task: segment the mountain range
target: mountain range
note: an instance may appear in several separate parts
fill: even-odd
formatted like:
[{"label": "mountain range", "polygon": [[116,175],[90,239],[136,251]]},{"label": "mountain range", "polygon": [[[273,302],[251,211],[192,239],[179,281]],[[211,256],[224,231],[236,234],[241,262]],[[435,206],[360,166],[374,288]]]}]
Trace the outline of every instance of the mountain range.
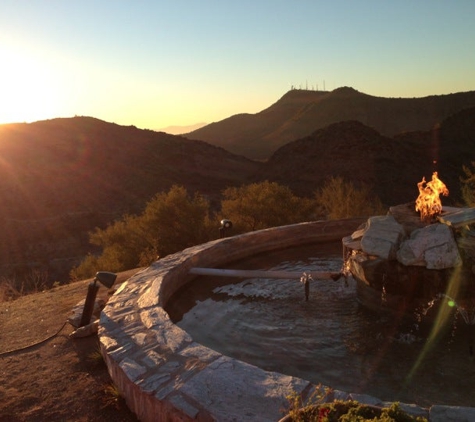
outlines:
[{"label": "mountain range", "polygon": [[121,126],[89,117],[76,117],[47,120],[28,124],[0,125],[0,233],[0,267],[6,275],[25,267],[48,267],[51,276],[64,278],[72,267],[90,250],[87,233],[95,227],[103,227],[123,215],[140,212],[157,192],[165,191],[175,184],[186,186],[191,193],[198,191],[214,201],[225,187],[240,184],[258,168],[258,163],[230,153],[221,148],[206,143],[164,133],[138,129],[132,126]]},{"label": "mountain range", "polygon": [[201,140],[224,148],[229,151],[252,159],[266,160],[279,148],[289,142],[309,135],[316,130],[341,121],[355,120],[373,128],[383,135],[391,137],[404,132],[423,131],[430,130],[447,117],[463,109],[475,106],[475,91],[464,92],[445,95],[436,95],[419,98],[387,98],[368,95],[348,87],[341,87],[330,92],[293,89],[269,107],[255,114],[238,114],[183,135],[191,139]]},{"label": "mountain range", "polygon": [[[323,113],[337,115],[339,97],[342,118],[304,135],[290,135],[310,130],[310,119],[290,119],[289,115],[296,116],[295,110],[322,108],[322,104],[302,106],[302,98],[329,98],[333,93],[294,90],[287,93],[277,103],[260,113],[274,115],[266,121],[276,123],[279,112],[283,119],[280,128],[286,127],[285,136],[297,136],[277,147],[274,139],[262,137],[259,142],[242,141],[242,145],[268,146],[269,155],[262,155],[262,160],[253,160],[205,141],[105,122],[91,117],[61,118],[31,123],[0,125],[0,254],[1,275],[10,276],[33,268],[46,268],[51,279],[66,281],[70,269],[88,253],[95,252],[88,243],[88,232],[97,227],[103,228],[123,215],[141,212],[155,193],[166,191],[174,184],[185,186],[190,193],[199,192],[208,197],[213,207],[219,204],[221,193],[226,187],[267,180],[289,186],[297,195],[310,196],[331,176],[341,176],[357,185],[364,184],[371,187],[387,206],[413,201],[418,196],[417,184],[424,175],[428,181],[433,171],[439,171],[439,176],[449,187],[450,195],[445,204],[456,204],[460,199],[460,179],[463,165],[468,165],[475,160],[475,104],[466,106],[475,96],[474,92],[425,98],[423,104],[433,104],[430,113],[419,111],[422,127],[414,129],[416,102],[406,100],[408,110],[399,110],[396,124],[382,106],[373,112],[367,107],[362,115],[386,116],[385,128],[402,128],[401,133],[389,135],[358,119],[346,119],[348,97],[365,98],[364,94],[345,88],[334,91],[330,111]],[[221,143],[243,136],[241,127],[237,125],[239,136],[232,133],[229,123],[241,119],[246,120],[249,115],[237,115],[198,130],[212,129],[226,124],[229,130]],[[269,133],[270,124],[262,124],[261,133]],[[256,126],[250,133],[256,133],[260,117],[254,119]],[[410,116],[407,125],[403,125],[402,115]],[[307,123],[298,130],[298,121]],[[325,121],[324,116],[314,120]]]}]

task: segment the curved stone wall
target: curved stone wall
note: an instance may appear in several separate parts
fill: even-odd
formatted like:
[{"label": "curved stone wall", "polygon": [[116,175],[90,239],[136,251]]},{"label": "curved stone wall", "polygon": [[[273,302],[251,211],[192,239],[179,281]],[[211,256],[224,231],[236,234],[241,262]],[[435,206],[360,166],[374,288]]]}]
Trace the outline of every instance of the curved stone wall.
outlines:
[{"label": "curved stone wall", "polygon": [[[362,219],[312,222],[274,228],[217,240],[190,248],[157,261],[147,269],[140,271],[123,284],[109,300],[101,316],[99,331],[100,346],[111,377],[130,407],[142,421],[277,421],[282,417],[288,404],[287,395],[293,392],[301,394],[304,398],[312,394],[316,386],[305,380],[273,372],[269,372],[221,354],[193,341],[191,336],[172,323],[164,309],[167,302],[175,291],[196,277],[188,273],[191,267],[219,267],[254,254],[312,243],[338,240],[352,232],[362,223]],[[335,391],[332,398],[350,399],[381,406],[381,401],[372,397]],[[427,411],[416,406],[406,406],[412,413],[426,415]]]}]

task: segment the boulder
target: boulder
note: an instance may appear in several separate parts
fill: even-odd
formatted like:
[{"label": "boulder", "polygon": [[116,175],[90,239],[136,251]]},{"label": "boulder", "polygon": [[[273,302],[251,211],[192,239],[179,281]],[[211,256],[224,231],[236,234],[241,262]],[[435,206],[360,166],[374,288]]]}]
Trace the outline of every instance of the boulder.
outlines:
[{"label": "boulder", "polygon": [[367,222],[366,229],[362,231],[357,231],[362,235],[361,242],[361,248],[366,254],[377,256],[384,259],[395,260],[397,255],[397,251],[401,243],[405,237],[405,232],[403,226],[396,221],[392,215],[388,215],[384,216],[378,216],[370,217]]},{"label": "boulder", "polygon": [[99,323],[99,319],[98,319],[93,322],[87,325],[77,328],[76,330],[69,334],[70,339],[71,338],[80,338],[90,336],[96,334],[97,334],[98,330]]},{"label": "boulder", "polygon": [[430,269],[441,269],[450,268],[462,265],[462,260],[452,230],[446,224],[432,224],[412,232],[410,238],[403,242],[397,254],[397,259],[401,264],[406,265],[424,266]]}]

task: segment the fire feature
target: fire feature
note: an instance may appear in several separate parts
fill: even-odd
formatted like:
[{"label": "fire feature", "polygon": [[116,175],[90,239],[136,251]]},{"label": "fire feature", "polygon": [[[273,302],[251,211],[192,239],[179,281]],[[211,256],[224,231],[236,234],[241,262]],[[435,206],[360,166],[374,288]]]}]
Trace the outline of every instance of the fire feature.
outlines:
[{"label": "fire feature", "polygon": [[442,204],[440,198],[440,194],[447,196],[449,195],[449,191],[446,186],[438,177],[438,172],[433,172],[432,179],[430,182],[426,182],[425,177],[422,178],[422,181],[417,184],[419,191],[419,195],[416,201],[415,210],[420,212],[421,221],[429,223],[432,219],[440,214],[442,210]]},{"label": "fire feature", "polygon": [[[417,319],[421,314],[426,312],[430,304],[446,302],[462,315],[475,313],[475,231],[471,227],[475,222],[475,208],[442,207],[439,195],[448,195],[449,191],[435,171],[431,181],[427,183],[424,178],[418,184],[419,196],[415,202],[390,207],[387,215],[370,217],[361,227],[352,234],[342,239],[344,252],[345,268],[356,279],[358,299],[364,306],[377,311]],[[465,319],[475,326],[475,316]]]}]

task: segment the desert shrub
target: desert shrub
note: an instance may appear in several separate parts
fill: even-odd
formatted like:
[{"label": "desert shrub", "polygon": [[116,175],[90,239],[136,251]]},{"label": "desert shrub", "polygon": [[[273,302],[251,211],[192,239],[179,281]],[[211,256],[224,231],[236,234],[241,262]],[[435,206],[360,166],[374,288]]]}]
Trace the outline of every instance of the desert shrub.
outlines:
[{"label": "desert shrub", "polygon": [[212,225],[209,216],[209,203],[202,195],[196,194],[191,199],[188,195],[185,188],[174,185],[168,193],[157,194],[148,204],[140,220],[143,235],[147,241],[148,255],[152,252],[159,256],[164,256],[207,241],[211,239],[214,231],[216,236],[216,224]]},{"label": "desert shrub", "polygon": [[460,177],[461,183],[462,198],[465,204],[469,207],[475,207],[475,172],[474,174],[475,167],[475,161],[472,161],[471,164],[472,169],[469,167],[464,165],[462,168],[465,175],[465,177]]},{"label": "desert shrub", "polygon": [[71,279],[75,280],[88,278],[93,276],[98,271],[104,269],[108,271],[117,272],[133,268],[139,266],[139,257],[146,244],[140,233],[139,217],[127,215],[122,219],[114,222],[104,229],[96,228],[94,232],[90,233],[90,243],[100,247],[102,251],[101,255],[96,256],[88,254],[78,267],[73,268],[70,274]]},{"label": "desert shrub", "polygon": [[15,280],[2,276],[0,279],[0,302],[11,300],[21,296],[21,295],[17,289],[15,284]]},{"label": "desert shrub", "polygon": [[356,187],[352,182],[346,181],[341,177],[331,177],[315,195],[316,202],[328,219],[339,219],[355,217],[362,217],[385,214],[386,212],[379,198],[373,195],[368,187]]},{"label": "desert shrub", "polygon": [[90,242],[103,250],[99,256],[88,255],[78,267],[74,268],[71,272],[71,279],[82,279],[91,277],[99,270],[118,272],[137,267],[149,265],[152,261],[158,258],[206,241],[210,239],[209,204],[203,197],[197,194],[192,199],[188,195],[185,188],[177,186],[173,186],[168,193],[157,194],[147,205],[143,213],[137,216],[127,215],[104,229],[97,228],[94,232],[90,233]]},{"label": "desert shrub", "polygon": [[[69,275],[72,282],[86,279],[92,277],[101,267],[100,262],[98,264],[99,257],[95,256],[89,253],[82,261],[78,266],[72,268]],[[106,267],[102,267],[103,268],[108,268],[109,271],[115,271]]]},{"label": "desert shrub", "polygon": [[221,213],[224,218],[230,219],[233,223],[235,232],[251,231],[306,221],[312,218],[314,211],[314,207],[309,199],[301,198],[294,195],[289,188],[273,182],[266,181],[261,183],[255,183],[243,186],[238,188],[234,187],[227,188],[223,193],[223,199],[221,203]]},{"label": "desert shrub", "polygon": [[9,276],[0,276],[0,302],[10,300],[12,300],[27,294],[40,292],[54,285],[56,283],[49,282],[48,272],[40,269],[31,269],[24,273],[16,275],[16,274]]}]

